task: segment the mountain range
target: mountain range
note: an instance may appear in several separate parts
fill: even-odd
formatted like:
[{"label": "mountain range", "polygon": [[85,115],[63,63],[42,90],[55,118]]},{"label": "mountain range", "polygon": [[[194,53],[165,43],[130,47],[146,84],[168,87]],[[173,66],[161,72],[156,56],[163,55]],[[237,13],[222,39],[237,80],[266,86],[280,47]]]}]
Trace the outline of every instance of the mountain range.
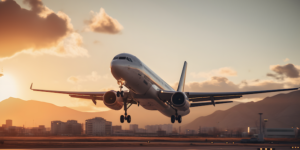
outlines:
[{"label": "mountain range", "polygon": [[269,119],[266,123],[266,128],[283,128],[300,127],[300,90],[292,92],[285,94],[279,94],[271,97],[267,97],[260,101],[256,102],[241,103],[232,107],[227,110],[222,111],[220,110],[213,113],[209,115],[199,117],[190,123],[184,126],[185,129],[193,129],[197,130],[200,126],[203,127],[215,127],[231,129],[234,128],[242,128],[246,129],[248,127],[259,127],[259,113],[263,113],[262,115],[262,119]]},{"label": "mountain range", "polygon": [[[108,121],[112,121],[112,125],[122,125],[123,129],[129,129],[129,124],[125,123],[121,124],[119,119],[124,113],[124,109],[118,110],[113,110],[98,112],[83,112],[75,110],[71,108],[57,106],[53,104],[34,100],[24,100],[12,97],[7,99],[0,102],[0,126],[5,123],[5,120],[9,119],[13,120],[13,126],[19,126],[32,127],[40,125],[45,125],[46,127],[50,127],[51,121],[58,120],[63,121],[72,120],[76,120],[80,123],[85,123],[85,119],[90,119],[96,117],[102,117]],[[128,109],[128,113],[132,119],[131,124],[138,124],[140,128],[144,128],[145,125],[162,124],[171,124],[170,118],[163,115],[159,112],[154,110],[146,110],[140,106],[134,105]],[[190,122],[194,120],[200,116],[204,116],[210,114],[219,109],[225,110],[240,103],[236,102],[235,103],[218,105],[221,107],[206,106],[199,108],[191,108],[191,113],[183,118],[183,124],[173,124],[173,127],[178,127],[179,125],[183,125]]]}]

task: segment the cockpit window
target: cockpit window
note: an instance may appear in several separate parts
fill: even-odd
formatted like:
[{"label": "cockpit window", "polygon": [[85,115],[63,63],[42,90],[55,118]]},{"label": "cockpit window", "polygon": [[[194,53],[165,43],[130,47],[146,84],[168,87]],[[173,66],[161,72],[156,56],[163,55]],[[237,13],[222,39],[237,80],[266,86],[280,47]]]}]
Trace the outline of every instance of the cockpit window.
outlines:
[{"label": "cockpit window", "polygon": [[114,57],[113,60],[118,59],[126,59],[131,62],[133,62],[131,58],[127,57]]},{"label": "cockpit window", "polygon": [[127,57],[127,60],[131,62],[132,62],[131,58]]}]

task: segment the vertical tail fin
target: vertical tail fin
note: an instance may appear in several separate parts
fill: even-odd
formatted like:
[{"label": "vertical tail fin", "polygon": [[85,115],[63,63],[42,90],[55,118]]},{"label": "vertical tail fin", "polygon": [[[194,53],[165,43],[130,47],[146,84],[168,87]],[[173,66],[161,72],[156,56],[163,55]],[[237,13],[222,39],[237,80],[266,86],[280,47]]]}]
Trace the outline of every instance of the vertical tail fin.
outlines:
[{"label": "vertical tail fin", "polygon": [[187,63],[185,60],[184,64],[180,79],[178,86],[177,92],[178,91],[183,92],[184,90],[185,81],[186,75]]}]

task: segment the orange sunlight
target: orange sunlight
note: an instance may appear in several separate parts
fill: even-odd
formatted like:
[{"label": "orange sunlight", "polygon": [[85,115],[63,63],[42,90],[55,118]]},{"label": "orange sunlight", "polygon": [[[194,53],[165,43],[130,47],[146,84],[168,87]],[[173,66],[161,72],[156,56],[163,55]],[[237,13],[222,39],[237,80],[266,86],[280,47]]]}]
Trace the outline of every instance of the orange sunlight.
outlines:
[{"label": "orange sunlight", "polygon": [[4,75],[0,77],[0,101],[1,101],[10,97],[16,97],[17,92],[16,85],[16,84],[13,78],[8,74],[2,74]]}]

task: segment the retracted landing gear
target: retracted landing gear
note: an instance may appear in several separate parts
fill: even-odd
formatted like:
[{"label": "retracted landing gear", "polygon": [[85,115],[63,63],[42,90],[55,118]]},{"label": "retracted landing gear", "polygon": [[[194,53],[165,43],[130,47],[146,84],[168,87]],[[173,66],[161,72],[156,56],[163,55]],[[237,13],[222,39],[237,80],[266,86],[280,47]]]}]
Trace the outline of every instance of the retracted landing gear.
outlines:
[{"label": "retracted landing gear", "polygon": [[133,103],[129,103],[128,105],[127,100],[125,97],[124,102],[124,107],[125,115],[121,115],[120,118],[120,122],[123,123],[124,123],[124,119],[125,121],[126,119],[129,124],[131,121],[131,116],[129,115],[127,115],[127,111],[128,109],[132,104]]},{"label": "retracted landing gear", "polygon": [[177,109],[175,109],[175,115],[172,115],[171,118],[171,123],[175,123],[175,120],[179,121],[177,122],[180,123],[182,122],[182,118],[180,114],[179,116],[177,113]]}]

